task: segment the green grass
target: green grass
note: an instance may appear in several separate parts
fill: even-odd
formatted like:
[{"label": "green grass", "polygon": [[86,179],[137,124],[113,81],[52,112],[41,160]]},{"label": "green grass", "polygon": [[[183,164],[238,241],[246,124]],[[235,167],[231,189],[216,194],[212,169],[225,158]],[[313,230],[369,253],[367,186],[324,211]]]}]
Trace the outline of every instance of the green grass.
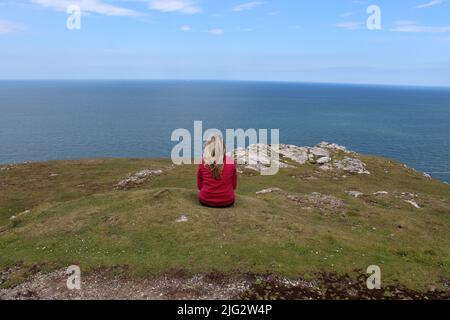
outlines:
[{"label": "green grass", "polygon": [[[158,177],[151,178],[139,187],[124,191],[115,190],[115,184],[128,175],[145,168],[168,168],[170,161],[150,159],[110,159],[22,164],[8,171],[0,171],[0,269],[18,265],[25,268],[38,265],[42,268],[51,269],[78,263],[84,271],[113,266],[127,266],[131,275],[141,276],[161,274],[174,269],[182,269],[194,274],[213,271],[229,272],[276,273],[291,277],[313,277],[316,272],[323,271],[343,274],[365,269],[372,264],[381,266],[383,284],[398,282],[411,289],[425,290],[430,284],[439,287],[450,278],[450,186],[425,178],[420,174],[393,161],[371,157],[362,157],[372,174],[342,178],[342,172],[319,172],[312,164],[281,170],[277,176],[260,176],[256,174],[240,175],[237,202],[234,208],[218,210],[201,207],[196,200],[195,166],[177,167]],[[346,204],[345,214],[306,210],[280,193],[255,196],[255,192],[269,187],[278,187],[292,194],[324,193],[342,199]],[[417,209],[392,195],[401,192],[418,193],[421,209]],[[390,192],[389,196],[368,196],[363,199],[348,196],[344,190],[358,190],[367,194],[382,190]],[[183,214],[190,218],[187,223],[175,223],[176,219]],[[18,220],[11,222],[10,217],[19,213]],[[20,214],[25,210],[32,210],[26,214]],[[319,179],[311,181],[311,175]]]}]

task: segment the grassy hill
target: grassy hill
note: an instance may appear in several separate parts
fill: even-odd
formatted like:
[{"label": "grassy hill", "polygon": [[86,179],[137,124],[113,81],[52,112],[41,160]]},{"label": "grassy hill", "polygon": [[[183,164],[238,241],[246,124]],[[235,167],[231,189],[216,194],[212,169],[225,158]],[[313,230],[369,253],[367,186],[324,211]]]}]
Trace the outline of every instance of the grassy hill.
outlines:
[{"label": "grassy hill", "polygon": [[[224,275],[249,274],[274,274],[290,278],[314,279],[325,274],[358,278],[369,265],[380,265],[383,286],[393,285],[424,292],[432,287],[448,293],[448,282],[450,278],[450,186],[431,179],[395,161],[361,155],[371,175],[346,174],[338,170],[321,171],[313,163],[285,168],[276,176],[262,176],[246,169],[240,174],[236,207],[226,209],[201,208],[196,199],[195,166],[172,166],[168,159],[106,159],[75,161],[56,161],[3,166],[0,171],[0,270],[7,270],[14,266],[16,270],[0,281],[2,287],[13,287],[38,271],[46,272],[76,264],[87,273],[103,268],[126,267],[128,277],[142,278],[164,274],[172,270],[181,270],[188,274],[205,274],[213,271]],[[143,169],[163,170],[157,173],[118,188],[119,181]],[[183,215],[188,219],[184,222],[176,222]],[[347,191],[357,191],[363,194],[351,195]],[[269,188],[278,188],[261,193],[256,192]]]}]

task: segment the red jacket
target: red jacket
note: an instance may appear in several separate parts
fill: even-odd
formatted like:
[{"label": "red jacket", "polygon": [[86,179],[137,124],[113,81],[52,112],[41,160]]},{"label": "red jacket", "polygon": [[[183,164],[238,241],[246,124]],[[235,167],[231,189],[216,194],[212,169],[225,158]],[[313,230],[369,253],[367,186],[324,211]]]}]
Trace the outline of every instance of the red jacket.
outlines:
[{"label": "red jacket", "polygon": [[199,200],[203,203],[210,206],[227,206],[231,204],[235,201],[235,195],[234,191],[237,185],[237,171],[233,158],[227,156],[225,159],[225,163],[223,169],[221,178],[217,180],[213,178],[209,169],[204,166],[203,162],[198,166],[197,175],[197,183],[199,191]]}]

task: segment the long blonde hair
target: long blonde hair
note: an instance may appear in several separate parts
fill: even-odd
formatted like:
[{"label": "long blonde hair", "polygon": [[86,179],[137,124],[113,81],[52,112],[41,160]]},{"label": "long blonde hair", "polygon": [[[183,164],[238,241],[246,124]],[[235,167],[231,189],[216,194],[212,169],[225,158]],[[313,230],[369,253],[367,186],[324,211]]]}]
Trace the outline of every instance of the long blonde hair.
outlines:
[{"label": "long blonde hair", "polygon": [[225,153],[226,153],[225,149],[225,145],[223,140],[221,136],[217,134],[213,134],[215,135],[210,136],[207,141],[204,148],[203,155],[203,161],[205,166],[210,169],[212,175],[214,179],[219,180],[221,176],[223,170]]}]

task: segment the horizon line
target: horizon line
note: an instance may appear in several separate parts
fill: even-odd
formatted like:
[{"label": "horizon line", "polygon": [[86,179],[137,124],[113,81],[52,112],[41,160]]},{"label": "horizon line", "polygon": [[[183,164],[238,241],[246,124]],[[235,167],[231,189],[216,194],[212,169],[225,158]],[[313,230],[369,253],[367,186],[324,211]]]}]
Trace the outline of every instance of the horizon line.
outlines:
[{"label": "horizon line", "polygon": [[39,78],[33,79],[29,78],[7,79],[0,79],[0,82],[63,82],[102,81],[121,82],[130,81],[140,82],[138,81],[169,82],[231,82],[254,83],[275,83],[298,84],[336,85],[372,86],[397,87],[433,88],[450,89],[450,85],[415,84],[382,83],[348,82],[336,82],[318,81],[284,80],[274,80],[236,79],[189,79],[153,78],[77,78],[73,79],[55,78]]}]

